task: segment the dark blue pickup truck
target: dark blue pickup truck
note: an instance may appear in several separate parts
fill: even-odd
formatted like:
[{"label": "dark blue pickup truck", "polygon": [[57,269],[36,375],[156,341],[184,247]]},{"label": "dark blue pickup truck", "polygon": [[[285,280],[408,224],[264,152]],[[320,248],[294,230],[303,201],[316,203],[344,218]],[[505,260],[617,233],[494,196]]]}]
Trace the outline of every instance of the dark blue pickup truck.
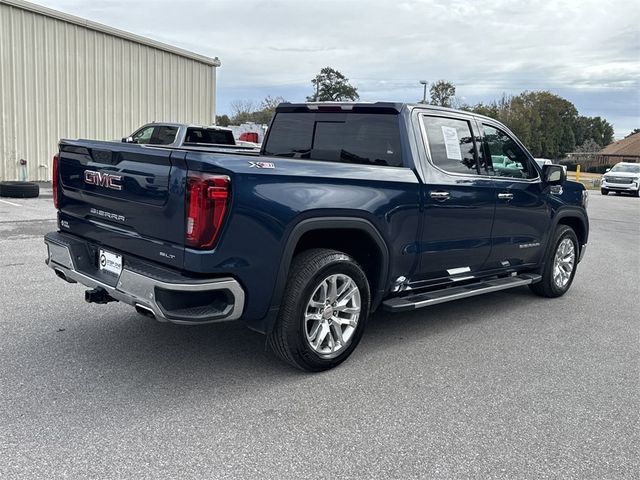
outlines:
[{"label": "dark blue pickup truck", "polygon": [[438,107],[392,103],[280,104],[259,155],[214,152],[190,147],[174,148],[82,140],[62,140],[54,160],[53,190],[58,216],[58,231],[47,234],[48,264],[62,280],[88,286],[86,301],[101,303],[121,301],[158,320],[186,324],[237,320],[266,335],[275,354],[300,369],[316,371],[333,367],[347,358],[361,339],[370,313],[380,308],[397,313],[452,300],[525,285],[538,295],[557,298],[569,289],[588,240],[587,195],[582,184],[566,181],[563,168],[553,164],[540,168],[521,143],[504,125],[486,117]]}]

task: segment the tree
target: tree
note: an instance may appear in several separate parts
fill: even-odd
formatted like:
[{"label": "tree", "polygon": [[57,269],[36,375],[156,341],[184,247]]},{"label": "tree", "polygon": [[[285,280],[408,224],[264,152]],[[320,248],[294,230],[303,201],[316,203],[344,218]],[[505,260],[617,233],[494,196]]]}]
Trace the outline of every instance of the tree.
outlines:
[{"label": "tree", "polygon": [[269,124],[275,112],[276,107],[281,103],[287,102],[282,96],[272,97],[269,95],[261,102],[261,109],[254,112],[252,121],[259,124]]},{"label": "tree", "polygon": [[[614,129],[604,118],[579,116],[576,107],[569,101],[548,91],[525,91],[516,96],[508,96],[503,94],[501,98],[488,103],[479,103],[473,106],[463,105],[459,108],[496,119],[511,129],[536,157],[559,159],[578,147],[582,153],[586,153],[585,148],[590,148],[589,152],[597,152],[614,140]],[[447,93],[455,93],[455,87],[449,82],[439,81],[453,87],[453,92],[445,85],[441,88]],[[436,92],[442,98],[446,96]],[[633,133],[640,132],[637,128]]]},{"label": "tree", "polygon": [[640,128],[636,128],[632,130],[629,134],[625,136],[625,138],[630,137],[630,136],[640,132]]},{"label": "tree", "polygon": [[232,112],[231,122],[235,125],[237,125],[251,121],[253,113],[257,110],[257,104],[252,100],[233,100],[230,104]]},{"label": "tree", "polygon": [[472,108],[472,111],[492,117],[508,126],[536,157],[553,158],[561,158],[568,152],[573,150],[576,144],[576,127],[578,123],[578,112],[574,105],[566,99],[547,91],[538,91],[534,92],[524,92],[516,96],[509,96],[503,95],[501,99],[488,105],[479,104]]},{"label": "tree", "polygon": [[497,119],[498,115],[498,109],[497,104],[494,100],[494,102],[489,104],[479,103],[474,106],[469,105],[465,105],[460,108],[463,110],[467,110],[478,114]]},{"label": "tree", "polygon": [[605,120],[598,116],[596,117],[590,117],[580,116],[577,120],[575,133],[576,139],[576,144],[580,145],[592,138],[600,147],[604,147],[612,142],[614,133],[613,127]]},{"label": "tree", "polygon": [[602,147],[595,141],[592,139],[587,139],[584,143],[580,145],[575,148],[575,151],[581,153],[592,153],[600,151]]},{"label": "tree", "polygon": [[429,90],[431,99],[431,104],[446,107],[452,107],[456,91],[456,87],[453,83],[443,80],[438,80],[432,84]]},{"label": "tree", "polygon": [[346,77],[340,72],[329,67],[324,67],[316,77],[311,80],[314,90],[314,94],[306,98],[310,102],[325,101],[355,101],[359,99],[357,89],[351,85]]},{"label": "tree", "polygon": [[220,116],[216,116],[216,125],[223,126],[221,127],[226,127],[230,125],[231,121],[227,114],[225,114]]},{"label": "tree", "polygon": [[602,148],[596,141],[591,138],[589,138],[575,148],[575,152],[584,154],[578,158],[577,163],[590,162],[595,161],[597,154]]},{"label": "tree", "polygon": [[[235,100],[231,102],[232,117],[230,119],[227,117],[228,124],[239,125],[243,123],[249,123],[266,124],[270,123],[272,117],[278,104],[286,102],[284,98],[279,96],[275,97],[268,96],[259,104],[252,100]],[[223,118],[227,115],[219,117],[218,124],[222,125]]]}]

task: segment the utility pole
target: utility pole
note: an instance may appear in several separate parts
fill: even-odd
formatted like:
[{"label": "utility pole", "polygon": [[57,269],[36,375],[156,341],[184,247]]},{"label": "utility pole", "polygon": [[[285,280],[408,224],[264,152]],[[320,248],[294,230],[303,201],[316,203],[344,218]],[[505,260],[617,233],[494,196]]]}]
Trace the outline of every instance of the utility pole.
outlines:
[{"label": "utility pole", "polygon": [[427,85],[429,83],[425,80],[420,80],[419,83],[423,85],[423,98],[421,103],[426,104],[426,97]]}]

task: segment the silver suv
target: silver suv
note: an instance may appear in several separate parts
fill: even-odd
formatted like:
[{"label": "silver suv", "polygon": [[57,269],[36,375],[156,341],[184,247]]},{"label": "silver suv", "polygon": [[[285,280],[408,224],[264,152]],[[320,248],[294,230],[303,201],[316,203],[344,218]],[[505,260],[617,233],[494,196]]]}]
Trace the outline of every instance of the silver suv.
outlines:
[{"label": "silver suv", "polygon": [[640,196],[640,164],[624,162],[620,162],[605,173],[601,180],[601,194],[606,195],[610,192],[626,192],[633,193],[636,197]]}]

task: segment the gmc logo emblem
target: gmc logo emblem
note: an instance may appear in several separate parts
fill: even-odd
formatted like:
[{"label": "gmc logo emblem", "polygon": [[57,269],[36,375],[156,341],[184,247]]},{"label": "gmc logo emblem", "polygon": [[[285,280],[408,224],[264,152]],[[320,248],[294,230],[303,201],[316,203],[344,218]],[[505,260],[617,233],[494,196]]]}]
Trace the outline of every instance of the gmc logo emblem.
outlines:
[{"label": "gmc logo emblem", "polygon": [[88,170],[85,170],[84,175],[84,181],[86,184],[95,185],[115,190],[122,190],[122,185],[115,183],[122,179],[122,176],[118,175],[114,175],[107,173],[100,172]]}]

